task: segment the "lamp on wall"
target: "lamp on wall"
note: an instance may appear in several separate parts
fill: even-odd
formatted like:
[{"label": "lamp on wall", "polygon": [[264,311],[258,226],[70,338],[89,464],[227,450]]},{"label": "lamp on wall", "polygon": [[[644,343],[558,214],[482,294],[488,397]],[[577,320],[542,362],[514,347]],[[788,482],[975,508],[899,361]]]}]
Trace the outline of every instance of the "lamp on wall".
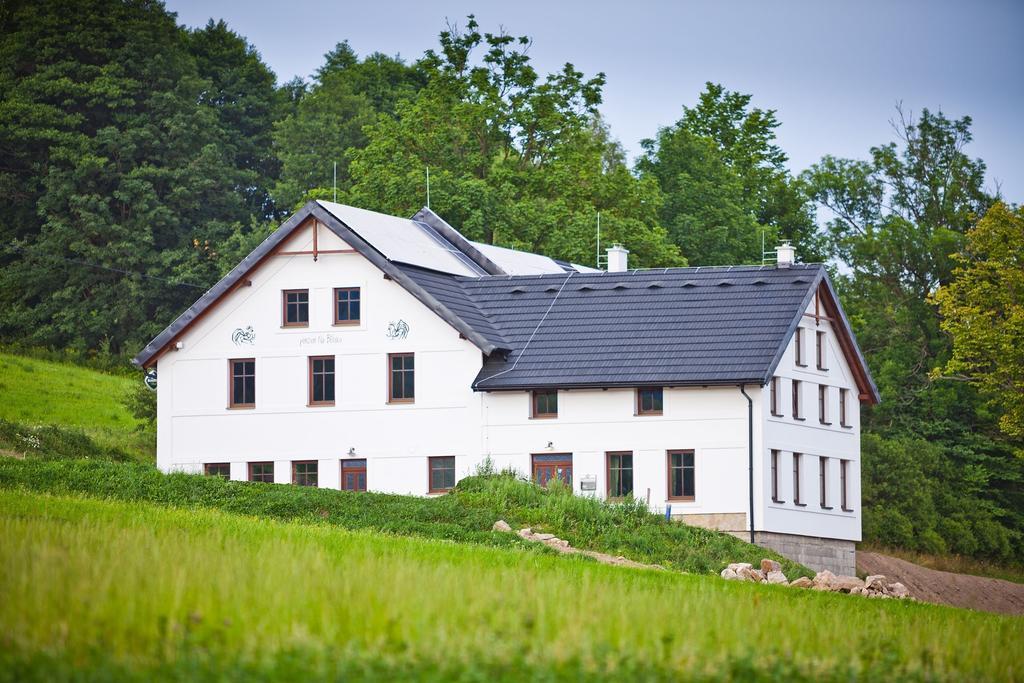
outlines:
[{"label": "lamp on wall", "polygon": [[354,447],[350,447],[347,453],[348,457],[354,457],[356,454],[356,450]]},{"label": "lamp on wall", "polygon": [[553,445],[553,441],[548,441],[546,447],[546,449],[551,450],[553,450],[554,446]]}]

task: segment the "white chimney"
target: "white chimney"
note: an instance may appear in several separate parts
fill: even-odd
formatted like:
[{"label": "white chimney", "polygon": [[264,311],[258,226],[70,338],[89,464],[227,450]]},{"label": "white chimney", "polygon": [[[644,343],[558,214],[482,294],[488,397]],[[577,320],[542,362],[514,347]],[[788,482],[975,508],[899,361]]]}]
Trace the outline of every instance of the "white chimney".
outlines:
[{"label": "white chimney", "polygon": [[777,266],[780,268],[789,268],[795,263],[795,248],[787,241],[776,247],[777,259]]},{"label": "white chimney", "polygon": [[607,249],[607,272],[626,272],[628,269],[628,257],[629,251],[620,244],[616,243],[613,246]]}]

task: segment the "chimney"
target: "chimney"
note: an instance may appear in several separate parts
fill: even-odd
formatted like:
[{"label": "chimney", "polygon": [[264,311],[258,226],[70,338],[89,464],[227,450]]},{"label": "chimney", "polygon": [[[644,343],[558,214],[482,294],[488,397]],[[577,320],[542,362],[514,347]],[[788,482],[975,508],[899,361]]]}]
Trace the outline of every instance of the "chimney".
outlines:
[{"label": "chimney", "polygon": [[795,248],[787,241],[776,247],[777,261],[777,268],[789,268],[795,263]]},{"label": "chimney", "polygon": [[607,272],[626,272],[628,269],[628,257],[629,251],[620,244],[616,243],[613,246],[607,249]]}]

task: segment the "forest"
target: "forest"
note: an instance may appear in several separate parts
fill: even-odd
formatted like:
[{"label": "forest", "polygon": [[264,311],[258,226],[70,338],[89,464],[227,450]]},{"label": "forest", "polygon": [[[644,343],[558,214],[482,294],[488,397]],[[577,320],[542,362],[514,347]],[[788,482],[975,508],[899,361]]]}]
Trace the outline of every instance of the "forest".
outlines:
[{"label": "forest", "polygon": [[753,106],[756,95],[709,82],[701,93],[664,93],[681,101],[679,119],[651,132],[632,162],[600,114],[605,75],[580,73],[570,62],[550,74],[537,73],[529,55],[530,38],[485,30],[471,15],[457,25],[438,22],[437,46],[410,62],[380,53],[360,55],[342,40],[313,75],[280,84],[255,47],[222,21],[187,29],[158,0],[81,0],[71,12],[63,1],[11,1],[0,6],[0,343],[9,348],[65,350],[125,362],[305,201],[320,197],[398,215],[411,215],[424,204],[429,169],[432,208],[473,239],[588,264],[595,260],[595,217],[601,216],[602,239],[627,244],[634,267],[761,263],[763,245],[792,240],[802,261],[827,263],[883,399],[863,415],[864,539],[883,546],[1020,564],[1024,561],[1024,291],[1024,209],[986,184],[986,163],[971,156],[972,120],[930,109],[893,111],[893,134],[854,160],[829,156],[795,174],[776,138],[777,112]]}]

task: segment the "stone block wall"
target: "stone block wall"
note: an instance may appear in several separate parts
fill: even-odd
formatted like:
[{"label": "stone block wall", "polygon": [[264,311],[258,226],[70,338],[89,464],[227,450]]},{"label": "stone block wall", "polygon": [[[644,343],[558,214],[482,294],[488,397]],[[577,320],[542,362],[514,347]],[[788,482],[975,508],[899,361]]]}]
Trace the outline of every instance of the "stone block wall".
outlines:
[{"label": "stone block wall", "polygon": [[[856,571],[855,542],[851,541],[769,532],[755,532],[755,544],[769,548],[792,560],[800,563],[816,571],[828,570],[838,575],[854,576]],[[750,540],[748,534],[745,540]]]}]

